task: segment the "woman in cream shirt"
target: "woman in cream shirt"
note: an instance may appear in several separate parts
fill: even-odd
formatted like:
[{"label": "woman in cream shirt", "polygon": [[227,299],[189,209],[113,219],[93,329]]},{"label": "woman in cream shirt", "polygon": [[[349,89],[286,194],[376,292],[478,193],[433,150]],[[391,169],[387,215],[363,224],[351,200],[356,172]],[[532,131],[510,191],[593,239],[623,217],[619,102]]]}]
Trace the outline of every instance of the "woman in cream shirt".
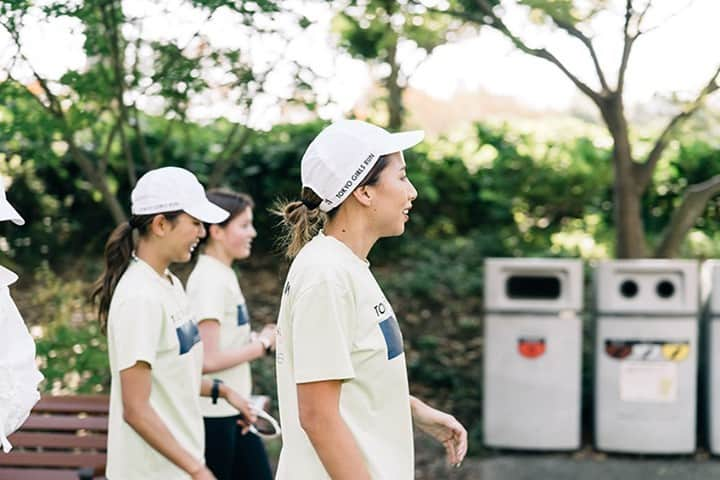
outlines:
[{"label": "woman in cream shirt", "polygon": [[[253,224],[253,202],[247,195],[224,190],[210,190],[207,195],[209,200],[231,214],[224,221],[205,225],[207,235],[201,242],[201,253],[187,283],[187,293],[194,313],[199,323],[199,331],[204,347],[203,371],[210,382],[227,384],[247,398],[251,395],[252,385],[250,362],[268,354],[275,345],[274,325],[267,326],[257,333],[252,332],[247,306],[236,275],[232,268],[233,262],[250,257],[252,240],[257,236]],[[271,469],[261,438],[252,432],[243,433],[237,423],[239,416],[238,410],[224,400],[202,398],[201,405],[205,428],[205,453],[207,465],[219,480],[272,480]]]},{"label": "woman in cream shirt", "polygon": [[422,141],[422,131],[392,134],[376,126],[355,120],[335,122],[323,130],[308,147],[301,161],[302,201],[287,203],[281,211],[287,231],[287,256],[294,258],[285,283],[278,320],[276,366],[283,441],[277,476],[279,480],[365,479],[406,480],[414,479],[413,422],[445,445],[449,462],[458,466],[467,451],[467,433],[460,423],[450,415],[434,409],[409,394],[403,343],[397,317],[372,274],[366,257],[379,238],[402,235],[417,193],[407,176],[402,151]]},{"label": "woman in cream shirt", "polygon": [[[202,349],[197,327],[181,283],[168,269],[170,263],[189,261],[194,248],[205,233],[203,222],[222,222],[229,214],[208,201],[202,186],[191,172],[173,166],[150,171],[140,178],[133,190],[130,221],[118,226],[111,234],[105,247],[105,267],[92,296],[98,301],[100,323],[107,331],[111,373],[111,387],[106,477],[110,480],[136,480],[215,479],[203,460],[204,440],[199,395],[211,395],[211,383],[201,381]],[[214,393],[221,396],[253,420],[247,401],[227,386]]]}]

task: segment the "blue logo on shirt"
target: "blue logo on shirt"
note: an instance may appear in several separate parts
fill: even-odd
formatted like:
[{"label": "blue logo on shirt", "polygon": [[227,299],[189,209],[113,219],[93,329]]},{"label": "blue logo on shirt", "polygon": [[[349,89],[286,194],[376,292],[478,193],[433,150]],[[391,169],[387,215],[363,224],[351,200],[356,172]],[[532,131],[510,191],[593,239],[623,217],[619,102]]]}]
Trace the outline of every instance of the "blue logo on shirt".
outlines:
[{"label": "blue logo on shirt", "polygon": [[391,316],[379,323],[387,347],[388,361],[398,356],[403,353],[403,342],[401,333],[398,322],[394,316]]},{"label": "blue logo on shirt", "polygon": [[241,326],[245,325],[249,323],[249,314],[247,308],[245,304],[239,304],[237,307],[237,326]]},{"label": "blue logo on shirt", "polygon": [[195,322],[191,320],[189,320],[182,325],[175,328],[178,339],[180,356],[190,351],[195,344],[201,341],[198,328]]}]

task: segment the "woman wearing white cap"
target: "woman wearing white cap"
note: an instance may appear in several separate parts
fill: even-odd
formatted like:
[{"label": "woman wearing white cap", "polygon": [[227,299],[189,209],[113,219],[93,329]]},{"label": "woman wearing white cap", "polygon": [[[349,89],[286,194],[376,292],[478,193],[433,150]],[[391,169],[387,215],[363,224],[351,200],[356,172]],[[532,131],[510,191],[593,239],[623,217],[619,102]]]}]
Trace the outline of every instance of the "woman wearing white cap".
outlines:
[{"label": "woman wearing white cap", "polygon": [[[21,316],[9,292],[9,286],[19,279],[16,273],[0,265],[0,429],[0,443],[4,452],[10,452],[11,445],[7,438],[13,432],[19,428],[29,415],[31,409],[40,397],[36,387],[43,377],[38,370],[35,361],[35,345]],[[0,200],[0,222],[9,220],[18,225],[24,225],[25,221],[7,200],[4,188]]]},{"label": "woman wearing white cap", "polygon": [[278,322],[276,364],[283,443],[277,474],[278,480],[367,479],[409,480],[414,478],[413,422],[445,445],[449,462],[458,466],[467,450],[467,432],[452,416],[434,409],[409,394],[402,338],[395,314],[368,267],[367,255],[378,239],[402,234],[417,193],[407,176],[402,151],[422,141],[422,131],[391,134],[381,128],[359,121],[339,121],[325,128],[308,147],[301,162],[302,199],[281,208],[287,232],[288,256],[294,258],[285,283]]},{"label": "woman wearing white cap", "polygon": [[[247,306],[236,275],[232,267],[234,261],[246,259],[251,255],[251,244],[256,235],[253,225],[253,201],[249,196],[226,190],[212,190],[208,192],[208,199],[228,212],[230,216],[222,222],[206,223],[207,237],[200,243],[201,253],[187,283],[188,297],[199,323],[199,331],[204,347],[204,371],[209,379],[216,384],[222,382],[247,397],[251,396],[252,384],[250,362],[269,354],[275,343],[275,325],[267,325],[258,333],[252,332]],[[243,433],[237,423],[239,411],[225,401],[210,398],[200,400],[205,426],[205,455],[208,466],[219,480],[272,480],[272,472],[261,438],[253,432]]]},{"label": "woman wearing white cap", "polygon": [[[194,248],[205,233],[203,222],[221,222],[229,214],[207,200],[203,187],[191,172],[174,166],[150,171],[140,178],[132,193],[132,215],[129,221],[118,226],[109,237],[105,250],[105,270],[98,281],[92,297],[98,301],[100,323],[107,331],[111,373],[111,384],[107,466],[106,475],[109,480],[141,479],[146,480],[191,479],[214,479],[203,459],[204,439],[199,394],[221,396],[252,420],[253,416],[246,400],[229,387],[222,385],[213,390],[211,382],[201,380],[202,344],[181,283],[167,268],[172,263],[189,261]],[[135,230],[137,234],[137,242],[132,238]]]}]

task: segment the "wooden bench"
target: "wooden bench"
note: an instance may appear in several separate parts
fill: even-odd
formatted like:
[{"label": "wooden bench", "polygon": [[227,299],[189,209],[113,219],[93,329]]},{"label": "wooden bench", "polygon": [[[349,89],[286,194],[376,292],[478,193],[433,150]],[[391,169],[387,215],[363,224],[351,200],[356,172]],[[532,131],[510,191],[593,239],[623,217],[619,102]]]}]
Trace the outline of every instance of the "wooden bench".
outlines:
[{"label": "wooden bench", "polygon": [[[109,401],[108,395],[79,395],[75,396],[44,396],[33,409],[28,419],[19,430],[9,437],[14,449],[8,454],[0,453],[0,480],[104,480],[106,459]],[[270,406],[270,398],[266,396],[254,396],[253,400],[256,405],[268,411]]]},{"label": "wooden bench", "polygon": [[103,479],[106,459],[109,401],[107,395],[78,395],[80,396],[44,396],[33,409],[28,419],[19,430],[9,437],[14,449],[8,454],[0,453],[0,480],[84,480]]}]

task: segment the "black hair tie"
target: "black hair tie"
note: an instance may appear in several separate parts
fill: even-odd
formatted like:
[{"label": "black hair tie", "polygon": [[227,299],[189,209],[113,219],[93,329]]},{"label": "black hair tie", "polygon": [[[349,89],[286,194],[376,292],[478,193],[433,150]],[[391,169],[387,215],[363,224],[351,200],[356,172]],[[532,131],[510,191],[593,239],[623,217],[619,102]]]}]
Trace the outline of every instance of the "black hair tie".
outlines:
[{"label": "black hair tie", "polygon": [[139,226],[135,217],[131,217],[128,221],[128,223],[131,229],[137,229]]},{"label": "black hair tie", "polygon": [[313,210],[319,207],[319,203],[314,203],[307,199],[303,198],[301,201],[303,205],[305,205],[306,208],[310,210]]}]

